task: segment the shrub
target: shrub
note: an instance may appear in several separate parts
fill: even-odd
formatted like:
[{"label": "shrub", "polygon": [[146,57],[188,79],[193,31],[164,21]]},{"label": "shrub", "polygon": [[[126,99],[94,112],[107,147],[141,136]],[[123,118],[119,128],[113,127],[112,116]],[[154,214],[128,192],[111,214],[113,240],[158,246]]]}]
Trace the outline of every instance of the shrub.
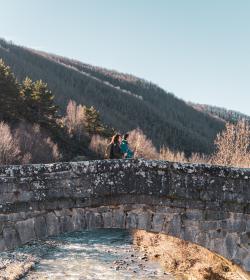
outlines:
[{"label": "shrub", "polygon": [[173,162],[188,162],[188,160],[185,156],[184,152],[174,152],[172,151],[168,148],[163,146],[160,150],[159,159],[161,160],[165,160]]},{"label": "shrub", "polygon": [[155,147],[150,139],[148,139],[141,129],[137,128],[129,132],[129,143],[131,148],[134,152],[135,159],[136,158],[155,159],[159,158],[158,157],[158,153]]},{"label": "shrub", "polygon": [[208,156],[203,154],[196,153],[192,153],[191,157],[187,160],[191,163],[201,163],[210,164],[211,162],[211,157]]},{"label": "shrub", "polygon": [[9,126],[3,122],[0,122],[0,136],[1,134],[0,141],[0,163],[1,165],[8,164],[18,163],[20,158],[19,159],[20,151],[19,146],[16,140],[14,139]]},{"label": "shrub", "polygon": [[14,134],[16,140],[19,145],[22,161],[22,163],[45,163],[54,162],[59,160],[61,156],[59,152],[58,147],[45,132],[42,131],[39,125],[32,125],[25,123],[20,123]]},{"label": "shrub", "polygon": [[104,158],[105,152],[106,149],[109,143],[108,139],[104,138],[99,135],[93,135],[91,139],[91,141],[89,146],[90,150],[91,150],[97,154],[100,158]]},{"label": "shrub", "polygon": [[219,133],[216,138],[215,143],[217,150],[213,156],[211,161],[214,164],[243,167],[250,167],[250,130],[249,123],[244,120],[240,120],[237,124],[233,124],[227,123],[226,128],[223,132]]}]

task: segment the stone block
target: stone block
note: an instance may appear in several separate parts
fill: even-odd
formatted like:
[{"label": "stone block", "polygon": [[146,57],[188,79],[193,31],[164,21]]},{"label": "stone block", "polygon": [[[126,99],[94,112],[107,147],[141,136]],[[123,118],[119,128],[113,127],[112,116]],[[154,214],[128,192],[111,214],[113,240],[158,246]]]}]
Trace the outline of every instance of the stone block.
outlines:
[{"label": "stone block", "polygon": [[196,235],[194,241],[194,243],[196,243],[204,247],[206,247],[207,242],[208,244],[209,237],[208,233],[203,231],[201,231],[199,230]]},{"label": "stone block", "polygon": [[25,220],[28,216],[26,212],[15,212],[17,213],[12,213],[7,215],[7,221],[10,222],[15,222]]},{"label": "stone block", "polygon": [[207,210],[204,212],[204,219],[207,220],[222,220],[226,219],[230,217],[230,214],[226,212],[221,211],[217,211]]},{"label": "stone block", "polygon": [[220,228],[219,223],[218,221],[213,221],[201,220],[200,222],[200,226],[199,226],[201,231],[205,231],[214,230]]},{"label": "stone block", "polygon": [[181,219],[180,215],[174,215],[172,220],[167,224],[164,231],[168,233],[168,234],[176,237],[180,237],[182,229],[182,226]]},{"label": "stone block", "polygon": [[7,227],[3,229],[3,236],[5,245],[7,249],[12,249],[16,247],[21,245],[21,241],[17,232],[15,228],[11,227]]},{"label": "stone block", "polygon": [[249,255],[246,257],[242,260],[241,259],[241,263],[244,269],[249,272],[250,270],[250,255]]},{"label": "stone block", "polygon": [[245,233],[241,233],[240,236],[240,244],[243,246],[248,247],[250,253],[250,232],[243,232]]},{"label": "stone block", "polygon": [[155,213],[153,216],[153,217],[151,225],[151,230],[157,232],[161,232],[163,229],[164,222],[166,214],[160,213]]},{"label": "stone block", "polygon": [[1,194],[0,197],[0,204],[13,203],[17,201],[18,200],[16,194],[15,196],[15,192],[5,192]]},{"label": "stone block", "polygon": [[112,211],[108,211],[106,212],[102,212],[103,226],[105,228],[112,228]]},{"label": "stone block", "polygon": [[2,231],[5,223],[4,222],[0,222],[0,234],[2,234]]},{"label": "stone block", "polygon": [[4,214],[0,214],[0,221],[1,223],[9,221],[8,220],[8,215]]},{"label": "stone block", "polygon": [[18,196],[18,201],[27,202],[31,201],[34,197],[34,193],[30,191],[21,191]]},{"label": "stone block", "polygon": [[224,244],[226,252],[226,257],[230,259],[233,259],[235,256],[238,249],[239,239],[238,234],[227,234],[227,235],[224,241]]},{"label": "stone block", "polygon": [[151,228],[151,221],[152,213],[149,211],[143,211],[138,215],[137,219],[138,217],[138,226],[137,224],[138,229],[150,230]]},{"label": "stone block", "polygon": [[245,232],[246,230],[246,222],[243,218],[241,219],[234,220],[232,219],[228,219],[221,222],[221,227],[229,232]]},{"label": "stone block", "polygon": [[184,229],[183,227],[180,233],[179,238],[181,238],[185,240],[185,241],[194,242],[197,240],[197,236],[199,233],[200,232],[198,227],[185,227]]},{"label": "stone block", "polygon": [[20,238],[22,244],[24,244],[32,240],[36,239],[35,231],[34,227],[35,219],[33,218],[17,222],[15,226]]},{"label": "stone block", "polygon": [[132,212],[128,212],[126,218],[126,228],[131,229],[136,229],[138,224],[138,214],[135,212],[134,212],[130,211]]},{"label": "stone block", "polygon": [[115,228],[125,228],[125,225],[126,215],[123,210],[119,209],[113,209],[112,214],[112,227]]},{"label": "stone block", "polygon": [[87,228],[89,229],[102,228],[103,226],[102,217],[100,213],[93,211],[86,211],[85,218],[86,216]]},{"label": "stone block", "polygon": [[51,236],[60,234],[60,226],[59,221],[54,212],[49,212],[45,217],[47,228],[48,236]]},{"label": "stone block", "polygon": [[72,215],[72,210],[65,208],[66,209],[55,210],[54,212],[57,217],[65,216],[68,215],[68,216]]},{"label": "stone block", "polygon": [[36,237],[39,239],[45,239],[48,235],[47,227],[45,219],[45,217],[41,216],[39,216],[35,218],[34,229],[35,229]]},{"label": "stone block", "polygon": [[72,216],[60,216],[59,219],[60,227],[60,231],[61,233],[72,232],[74,230],[74,226]]},{"label": "stone block", "polygon": [[[225,245],[225,238],[215,238],[213,239],[209,239],[209,241],[211,245],[209,247],[211,250],[229,259],[232,259],[232,257],[228,255],[227,247]],[[233,253],[236,253],[236,249],[235,252]]]},{"label": "stone block", "polygon": [[208,234],[210,239],[214,239],[219,238],[224,239],[227,234],[227,231],[223,230],[219,228],[220,229],[214,230],[212,230],[208,231]]},{"label": "stone block", "polygon": [[85,211],[86,210],[82,209],[78,208],[80,209],[73,209],[72,214],[72,220],[73,226],[75,231],[81,230],[86,228]]},{"label": "stone block", "polygon": [[185,219],[190,220],[203,220],[204,218],[204,211],[203,211],[199,209],[187,209],[185,212]]},{"label": "stone block", "polygon": [[249,232],[250,232],[250,215],[245,215],[247,216],[246,227],[246,231]]},{"label": "stone block", "polygon": [[2,235],[0,235],[0,252],[6,250],[7,249],[5,243],[5,241]]}]

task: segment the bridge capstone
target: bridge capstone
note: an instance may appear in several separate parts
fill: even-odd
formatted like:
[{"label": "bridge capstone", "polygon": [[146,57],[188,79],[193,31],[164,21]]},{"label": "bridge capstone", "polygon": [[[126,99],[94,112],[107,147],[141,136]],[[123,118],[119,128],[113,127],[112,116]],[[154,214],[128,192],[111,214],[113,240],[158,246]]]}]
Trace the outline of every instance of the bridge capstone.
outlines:
[{"label": "bridge capstone", "polygon": [[196,164],[183,164],[160,161],[136,160],[107,160],[103,161],[92,161],[16,166],[0,166],[0,250],[12,249],[35,239],[40,239],[66,232],[76,231],[88,228],[113,228],[144,229],[149,231],[165,233],[202,246],[213,251],[242,266],[246,271],[250,271],[250,170]]}]

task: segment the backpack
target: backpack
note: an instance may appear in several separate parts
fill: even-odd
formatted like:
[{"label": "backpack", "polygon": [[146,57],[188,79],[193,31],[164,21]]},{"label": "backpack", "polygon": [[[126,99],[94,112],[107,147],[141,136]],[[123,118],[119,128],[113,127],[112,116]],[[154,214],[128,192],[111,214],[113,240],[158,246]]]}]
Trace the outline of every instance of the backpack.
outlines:
[{"label": "backpack", "polygon": [[112,158],[113,150],[113,143],[112,143],[108,144],[108,145],[105,150],[104,158],[107,159],[111,159]]}]

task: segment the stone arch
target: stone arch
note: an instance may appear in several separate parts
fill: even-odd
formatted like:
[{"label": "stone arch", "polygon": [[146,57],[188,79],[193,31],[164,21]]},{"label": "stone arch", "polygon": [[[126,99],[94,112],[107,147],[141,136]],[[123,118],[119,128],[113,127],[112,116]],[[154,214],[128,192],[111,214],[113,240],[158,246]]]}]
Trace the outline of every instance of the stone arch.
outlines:
[{"label": "stone arch", "polygon": [[216,252],[240,265],[246,270],[250,270],[250,252],[249,248],[250,214],[249,200],[250,194],[250,170],[203,165],[182,164],[159,161],[133,160],[117,160],[112,161],[89,161],[73,163],[59,163],[43,165],[10,166],[0,167],[0,216],[1,220],[0,235],[0,250],[13,248],[34,239],[87,228],[104,227],[136,228],[165,233],[202,246]]}]

